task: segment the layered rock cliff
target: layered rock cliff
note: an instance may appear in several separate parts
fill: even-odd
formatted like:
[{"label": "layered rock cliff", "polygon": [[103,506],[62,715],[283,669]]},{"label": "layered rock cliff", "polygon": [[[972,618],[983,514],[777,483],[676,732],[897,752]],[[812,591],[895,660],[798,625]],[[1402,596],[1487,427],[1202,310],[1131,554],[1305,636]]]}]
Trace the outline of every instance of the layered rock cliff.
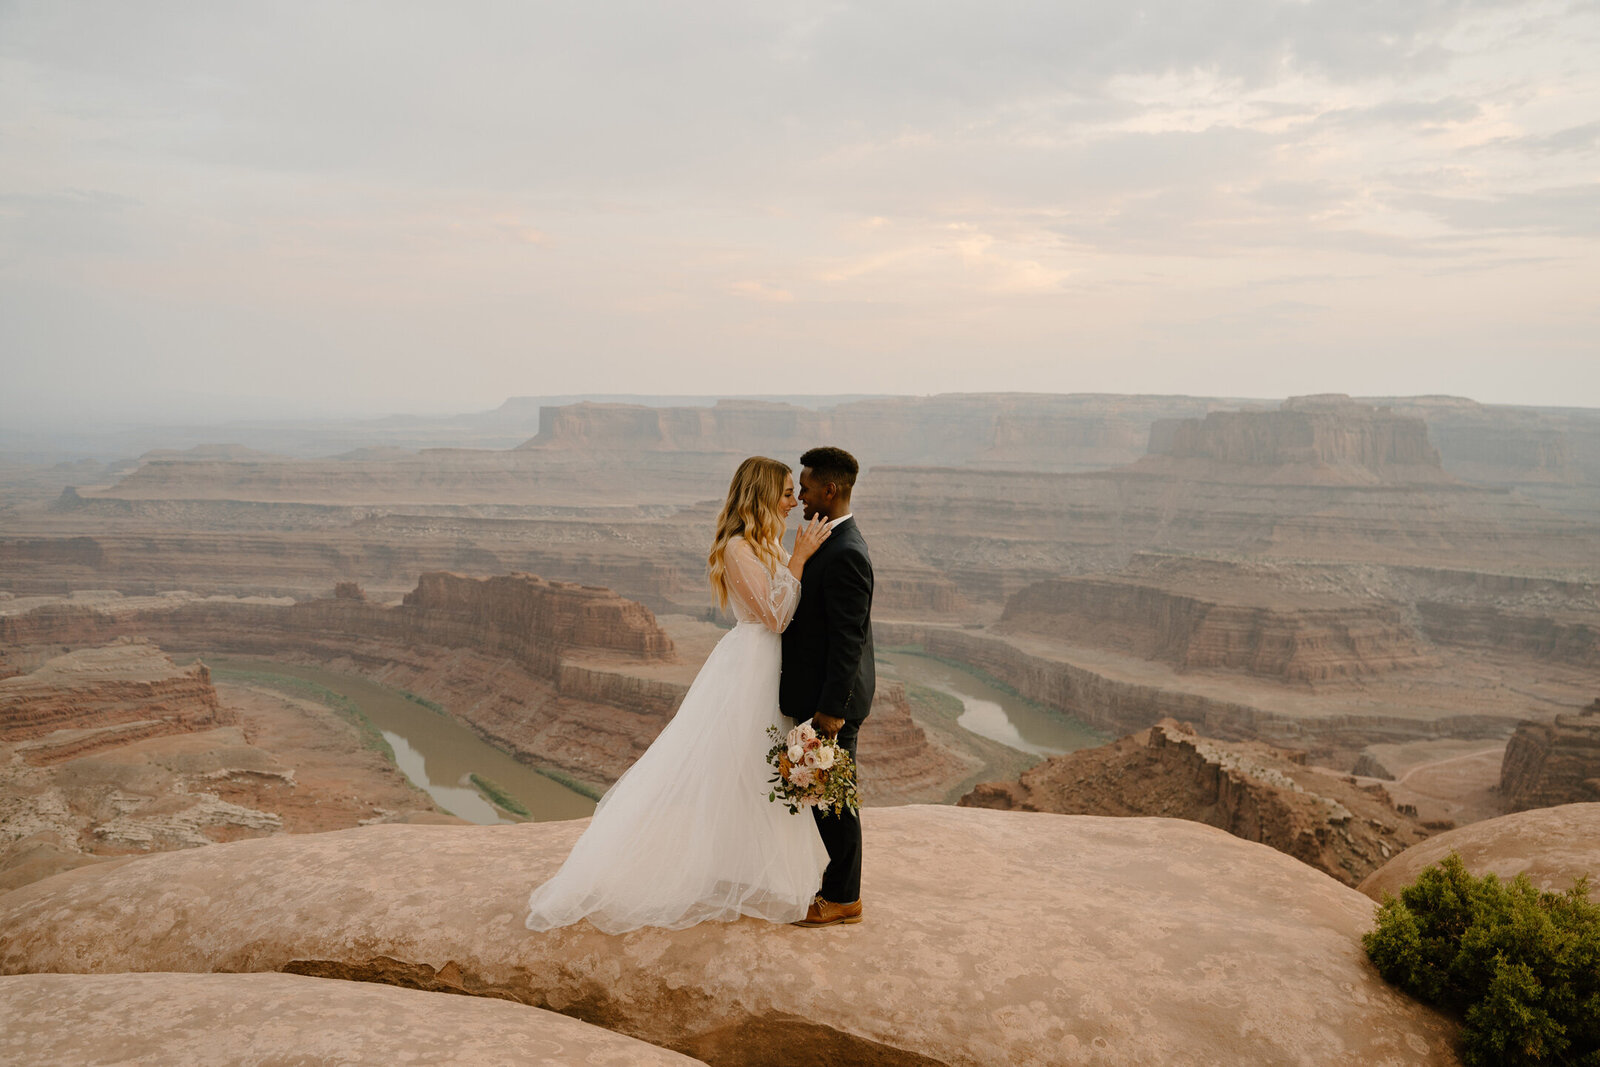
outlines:
[{"label": "layered rock cliff", "polygon": [[539,433],[521,448],[538,453],[608,452],[631,454],[659,452],[720,453],[729,456],[765,454],[793,463],[804,450],[822,443],[844,443],[867,465],[909,463],[1045,470],[1099,470],[1134,460],[1143,453],[1151,424],[1157,419],[1201,415],[1229,402],[1191,397],[1018,394],[953,394],[936,396],[866,399],[817,409],[751,400],[720,400],[712,406],[672,407],[588,403],[541,408]]},{"label": "layered rock cliff", "polygon": [[1600,667],[1600,619],[1595,614],[1557,611],[1537,614],[1505,609],[1491,603],[1456,603],[1424,600],[1415,604],[1425,633],[1436,643],[1465,647],[1500,656],[1519,655],[1542,661],[1591,668]]},{"label": "layered rock cliff", "polygon": [[1212,599],[1216,594],[1189,595],[1150,579],[1115,576],[1053,579],[1026,587],[1009,598],[998,629],[1003,632],[1034,633],[1065,642],[1112,649],[1190,669],[1228,669],[1291,682],[1319,683],[1435,664],[1397,605],[1265,588],[1243,567],[1212,566],[1232,571],[1236,580],[1217,592],[1231,600]]},{"label": "layered rock cliff", "polygon": [[331,597],[293,604],[174,598],[166,606],[146,600],[136,610],[120,611],[71,604],[43,606],[21,614],[0,615],[0,640],[22,645],[99,643],[118,635],[143,635],[171,649],[266,656],[334,665],[434,698],[492,743],[570,772],[593,786],[609,784],[642,752],[674,710],[683,690],[629,669],[670,661],[674,647],[649,610],[606,590],[518,575],[478,580],[447,574],[429,574],[400,606],[388,607],[351,597]]},{"label": "layered rock cliff", "polygon": [[[480,580],[444,573],[425,575],[400,606],[384,606],[348,594],[292,604],[181,596],[42,605],[27,611],[0,615],[0,643],[50,647],[101,643],[121,635],[143,635],[171,649],[262,656],[335,667],[428,697],[493,744],[530,761],[554,767],[599,790],[608,786],[639,756],[673,715],[700,663],[680,660],[669,637],[649,610],[610,591],[515,574]],[[941,798],[970,772],[960,756],[933,745],[912,718],[901,688],[885,684],[861,738],[864,800],[872,804]]]},{"label": "layered rock cliff", "polygon": [[363,744],[354,727],[320,706],[231,686],[214,689],[204,664],[181,668],[148,641],[126,638],[52,657],[45,647],[42,666],[0,684],[0,892],[72,868],[131,853],[198,846],[244,836],[355,825],[362,820],[432,810],[432,803],[393,766]]},{"label": "layered rock cliff", "polygon": [[1521,723],[1508,742],[1501,768],[1500,790],[1507,809],[1518,810],[1600,800],[1600,699],[1576,715],[1558,715],[1551,722],[1529,721]]},{"label": "layered rock cliff", "polygon": [[30,673],[0,680],[0,743],[17,745],[30,764],[56,763],[107,746],[158,735],[189,732],[237,722],[237,717],[222,707],[203,663],[180,669],[160,650],[146,641],[124,638],[103,647],[87,648],[53,658]]},{"label": "layered rock cliff", "polygon": [[1276,411],[1211,412],[1201,419],[1156,422],[1152,427],[1148,459],[1140,462],[1135,469],[1263,484],[1345,484],[1447,483],[1452,480],[1443,470],[1438,452],[1429,442],[1425,421],[1352,401],[1346,396],[1290,398]]},{"label": "layered rock cliff", "polygon": [[928,654],[970,665],[1010,686],[1024,697],[1115,734],[1133,733],[1166,718],[1192,723],[1206,736],[1232,741],[1256,740],[1309,750],[1320,760],[1354,761],[1355,754],[1371,744],[1441,738],[1503,738],[1514,728],[1516,721],[1501,714],[1437,713],[1425,716],[1387,713],[1362,699],[1354,705],[1338,703],[1321,712],[1314,707],[1293,714],[1214,694],[1215,689],[1134,681],[1122,674],[1075,663],[1058,647],[987,633],[885,622],[874,627],[885,644],[920,645]]},{"label": "layered rock cliff", "polygon": [[1354,779],[1306,765],[1305,754],[1257,743],[1225,742],[1197,735],[1192,729],[1171,719],[1102,747],[1056,756],[1023,773],[1017,782],[982,783],[958,802],[963,806],[1070,814],[1177,817],[1207,823],[1246,840],[1267,844],[1353,886],[1402,850],[1428,837],[1428,830],[1411,815],[1399,812],[1381,785],[1359,786]]},{"label": "layered rock cliff", "polygon": [[1464,480],[1486,484],[1568,486],[1600,483],[1600,417],[1594,410],[1483,405],[1464,397],[1375,397],[1370,402],[1392,407],[1398,413],[1424,418],[1447,471]]}]

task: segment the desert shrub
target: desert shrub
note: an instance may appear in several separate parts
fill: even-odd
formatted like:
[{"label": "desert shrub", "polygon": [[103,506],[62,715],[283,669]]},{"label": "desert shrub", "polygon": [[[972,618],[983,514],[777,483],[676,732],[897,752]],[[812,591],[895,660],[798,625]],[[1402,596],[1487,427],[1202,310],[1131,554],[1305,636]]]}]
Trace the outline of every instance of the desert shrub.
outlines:
[{"label": "desert shrub", "polygon": [[1600,1067],[1600,907],[1588,901],[1585,879],[1563,893],[1537,891],[1523,874],[1507,882],[1490,873],[1480,878],[1471,875],[1455,853],[1425,871],[1396,898],[1386,894],[1377,911],[1377,926],[1362,938],[1368,954],[1385,980],[1463,1019],[1463,1058],[1468,1065],[1574,1064]]}]

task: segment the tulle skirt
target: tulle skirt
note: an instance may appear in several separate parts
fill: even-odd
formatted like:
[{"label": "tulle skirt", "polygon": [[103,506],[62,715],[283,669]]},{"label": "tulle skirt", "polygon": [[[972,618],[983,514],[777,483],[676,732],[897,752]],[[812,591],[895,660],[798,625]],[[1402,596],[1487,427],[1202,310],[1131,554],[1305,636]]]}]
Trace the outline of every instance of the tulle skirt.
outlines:
[{"label": "tulle skirt", "polygon": [[586,918],[603,932],[618,933],[644,926],[680,929],[706,921],[730,921],[745,915],[782,923],[802,919],[829,861],[810,811],[794,814],[769,799],[768,726],[792,726],[777,710],[782,638],[757,623],[739,623],[717,643],[673,718],[648,749],[601,799],[592,821],[557,874],[531,893],[527,928],[541,931],[565,926]]}]

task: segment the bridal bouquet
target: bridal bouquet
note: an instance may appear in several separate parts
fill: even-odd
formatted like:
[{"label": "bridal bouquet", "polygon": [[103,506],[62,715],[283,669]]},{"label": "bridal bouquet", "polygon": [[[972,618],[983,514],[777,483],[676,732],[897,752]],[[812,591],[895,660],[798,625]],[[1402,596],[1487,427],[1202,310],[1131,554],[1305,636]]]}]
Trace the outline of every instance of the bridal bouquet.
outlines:
[{"label": "bridal bouquet", "polygon": [[775,741],[766,758],[774,770],[768,801],[784,804],[791,813],[797,813],[801,807],[819,807],[838,815],[847,809],[854,814],[859,807],[854,764],[849,753],[833,739],[821,735],[808,721],[783,734],[777,726],[768,727],[768,734]]}]

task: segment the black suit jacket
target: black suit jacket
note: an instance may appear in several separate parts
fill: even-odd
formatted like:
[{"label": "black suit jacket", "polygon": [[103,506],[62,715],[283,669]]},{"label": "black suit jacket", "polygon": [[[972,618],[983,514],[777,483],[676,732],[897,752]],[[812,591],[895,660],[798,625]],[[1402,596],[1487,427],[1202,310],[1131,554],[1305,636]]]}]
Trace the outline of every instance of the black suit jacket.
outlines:
[{"label": "black suit jacket", "polygon": [[830,537],[806,563],[802,573],[800,602],[792,619],[782,636],[782,666],[779,697],[783,714],[802,722],[818,713],[844,719],[853,738],[854,730],[869,714],[876,683],[870,617],[874,575],[865,542],[853,517],[835,527]]}]

